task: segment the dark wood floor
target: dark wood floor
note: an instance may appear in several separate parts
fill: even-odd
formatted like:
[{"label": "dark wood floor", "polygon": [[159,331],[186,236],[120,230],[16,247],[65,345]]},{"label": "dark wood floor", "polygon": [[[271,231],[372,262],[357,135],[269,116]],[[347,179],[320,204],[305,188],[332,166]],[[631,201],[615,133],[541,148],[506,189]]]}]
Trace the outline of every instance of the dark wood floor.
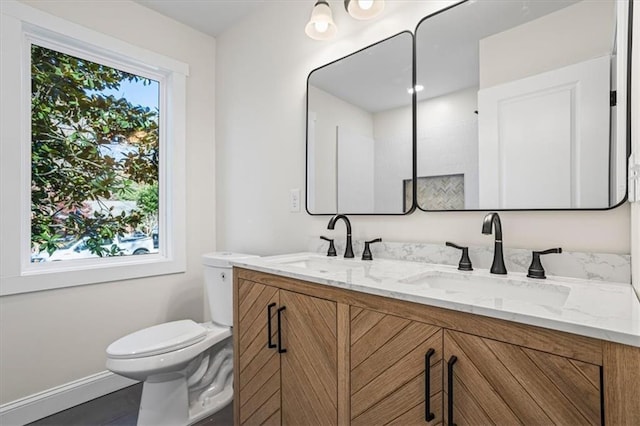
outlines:
[{"label": "dark wood floor", "polygon": [[[48,426],[136,426],[138,411],[142,390],[142,383],[120,390],[34,422],[29,425]],[[233,414],[232,403],[212,416],[199,422],[194,426],[233,426]]]}]

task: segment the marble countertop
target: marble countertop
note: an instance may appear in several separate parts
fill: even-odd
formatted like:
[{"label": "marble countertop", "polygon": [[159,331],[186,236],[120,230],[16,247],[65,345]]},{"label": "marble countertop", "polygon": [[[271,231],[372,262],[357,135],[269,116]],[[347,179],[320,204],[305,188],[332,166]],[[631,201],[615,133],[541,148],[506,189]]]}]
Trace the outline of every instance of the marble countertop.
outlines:
[{"label": "marble countertop", "polygon": [[330,286],[438,307],[512,321],[634,346],[640,347],[640,302],[630,284],[608,282],[551,276],[544,280],[527,278],[525,274],[516,272],[504,276],[491,274],[486,270],[480,269],[469,272],[461,272],[452,266],[386,259],[367,261],[337,257],[330,258],[316,253],[297,253],[295,254],[236,260],[231,263],[235,266]]}]

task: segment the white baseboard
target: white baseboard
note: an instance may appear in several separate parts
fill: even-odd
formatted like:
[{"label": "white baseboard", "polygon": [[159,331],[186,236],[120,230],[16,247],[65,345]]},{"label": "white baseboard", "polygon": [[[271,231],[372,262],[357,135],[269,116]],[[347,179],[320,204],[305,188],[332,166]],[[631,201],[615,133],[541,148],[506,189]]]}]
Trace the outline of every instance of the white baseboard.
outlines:
[{"label": "white baseboard", "polygon": [[104,371],[63,385],[4,404],[0,406],[0,426],[14,426],[23,425],[56,413],[96,398],[137,383],[136,381],[117,375],[108,371]]}]

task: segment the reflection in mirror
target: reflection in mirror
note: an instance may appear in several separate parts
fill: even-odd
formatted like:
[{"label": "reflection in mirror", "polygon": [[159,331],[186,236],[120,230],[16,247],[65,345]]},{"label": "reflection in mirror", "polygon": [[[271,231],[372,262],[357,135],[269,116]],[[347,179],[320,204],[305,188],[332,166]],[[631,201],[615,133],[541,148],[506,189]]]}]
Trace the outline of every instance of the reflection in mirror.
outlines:
[{"label": "reflection in mirror", "polygon": [[311,214],[405,214],[413,208],[412,184],[413,172],[413,139],[412,94],[413,35],[408,32],[403,32],[311,72],[308,79],[307,95],[307,211]]},{"label": "reflection in mirror", "polygon": [[[610,0],[594,1],[501,1],[483,0],[464,2],[421,21],[416,31],[416,84],[425,88],[417,94],[417,206],[424,210],[578,209],[607,209],[621,202],[626,195],[627,123],[627,2]],[[609,92],[617,92],[617,105]]]}]

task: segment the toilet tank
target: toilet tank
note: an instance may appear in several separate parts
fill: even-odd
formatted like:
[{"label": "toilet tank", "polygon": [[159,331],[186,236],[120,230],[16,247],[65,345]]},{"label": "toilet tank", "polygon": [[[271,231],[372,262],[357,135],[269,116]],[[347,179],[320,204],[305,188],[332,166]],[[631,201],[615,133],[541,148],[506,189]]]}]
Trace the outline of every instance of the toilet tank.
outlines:
[{"label": "toilet tank", "polygon": [[210,318],[214,323],[225,326],[233,326],[233,282],[231,261],[241,259],[258,257],[259,256],[228,252],[214,252],[202,255],[204,270],[205,298],[205,311],[208,311]]}]

